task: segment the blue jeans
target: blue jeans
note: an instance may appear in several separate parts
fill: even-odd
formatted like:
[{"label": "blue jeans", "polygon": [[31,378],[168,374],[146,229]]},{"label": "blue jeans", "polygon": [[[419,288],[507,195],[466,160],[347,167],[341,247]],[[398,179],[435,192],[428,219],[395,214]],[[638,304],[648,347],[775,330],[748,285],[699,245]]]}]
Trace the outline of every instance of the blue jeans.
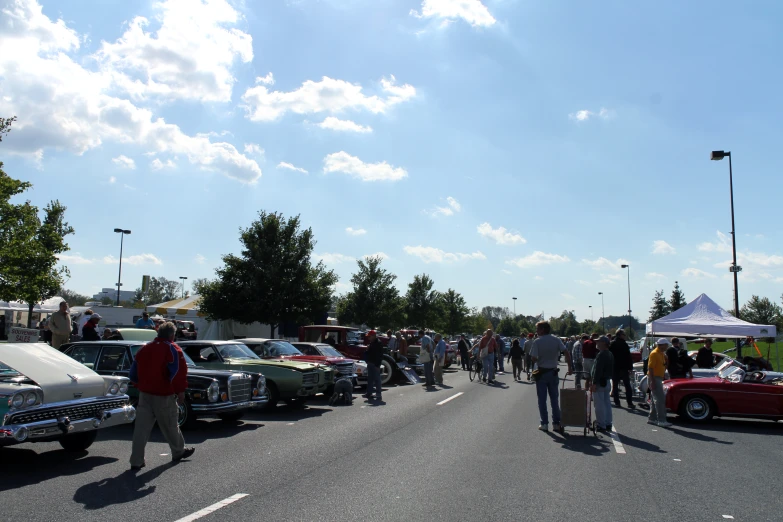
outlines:
[{"label": "blue jeans", "polygon": [[372,395],[375,390],[375,396],[379,401],[382,395],[381,380],[381,372],[379,367],[372,363],[367,363],[368,376],[367,393],[368,396]]},{"label": "blue jeans", "polygon": [[536,387],[540,417],[540,425],[548,425],[547,395],[549,398],[552,410],[552,418],[553,424],[559,424],[561,419],[561,414],[559,404],[559,375],[554,371],[549,371],[540,378],[536,383]]},{"label": "blue jeans", "polygon": [[482,379],[486,380],[487,378],[491,381],[494,377],[494,355],[495,354],[491,353],[482,359]]},{"label": "blue jeans", "polygon": [[599,428],[604,428],[612,424],[612,413],[610,393],[611,387],[611,381],[605,386],[600,386],[596,384],[596,389],[593,393],[593,399],[595,410],[595,419]]},{"label": "blue jeans", "polygon": [[423,362],[424,367],[425,383],[428,386],[434,386],[433,365],[433,361]]},{"label": "blue jeans", "polygon": [[500,354],[496,353],[498,368],[500,372],[505,372],[504,365],[504,359],[503,354]]}]

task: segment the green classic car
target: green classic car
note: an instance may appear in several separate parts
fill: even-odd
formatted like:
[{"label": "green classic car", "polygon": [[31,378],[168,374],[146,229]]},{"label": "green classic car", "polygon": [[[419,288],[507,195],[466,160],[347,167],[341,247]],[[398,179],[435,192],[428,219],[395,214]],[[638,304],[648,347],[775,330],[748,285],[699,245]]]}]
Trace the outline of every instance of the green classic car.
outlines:
[{"label": "green classic car", "polygon": [[303,362],[263,360],[245,345],[238,341],[183,341],[177,343],[196,364],[206,368],[248,371],[262,373],[266,379],[269,400],[266,407],[269,409],[274,408],[281,399],[290,405],[302,405],[307,398],[326,391],[334,383],[334,371],[327,366],[319,364]]}]

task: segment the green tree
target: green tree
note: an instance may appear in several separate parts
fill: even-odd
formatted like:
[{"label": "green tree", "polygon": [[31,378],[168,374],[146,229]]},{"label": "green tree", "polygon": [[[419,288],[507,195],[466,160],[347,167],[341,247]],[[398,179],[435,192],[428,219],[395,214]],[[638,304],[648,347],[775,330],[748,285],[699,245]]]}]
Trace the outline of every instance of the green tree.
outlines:
[{"label": "green tree", "polygon": [[194,295],[202,295],[202,289],[207,286],[211,282],[206,278],[197,278],[192,281],[191,286]]},{"label": "green tree", "polygon": [[440,294],[435,290],[433,290],[434,282],[427,274],[423,274],[414,276],[414,280],[408,285],[408,290],[406,296],[406,309],[408,321],[420,328],[434,328],[439,319],[441,312]]},{"label": "green tree", "polygon": [[201,310],[212,320],[232,320],[246,324],[257,321],[271,325],[273,337],[279,324],[288,321],[315,321],[328,311],[337,277],[333,271],[326,269],[322,262],[314,265],[310,262],[315,243],[311,228],[301,230],[299,216],[286,219],[282,214],[260,211],[258,217],[247,229],[240,229],[241,255],[228,254],[222,257],[223,266],[216,270],[217,279],[202,289]]},{"label": "green tree", "polygon": [[441,295],[441,307],[444,312],[444,331],[450,335],[455,335],[462,332],[468,315],[470,312],[462,295],[449,287],[448,291]]},{"label": "green tree", "polygon": [[134,303],[158,304],[180,298],[182,297],[182,283],[177,280],[170,280],[164,277],[151,277],[147,291],[142,291],[141,287],[136,289],[134,297]]},{"label": "green tree", "polygon": [[483,314],[478,311],[475,308],[470,310],[469,314],[466,316],[463,327],[467,334],[483,334],[488,328],[492,328],[492,325]]},{"label": "green tree", "polygon": [[517,322],[513,318],[509,317],[505,317],[499,322],[495,332],[505,337],[510,336],[515,336],[519,334],[520,330]]},{"label": "green tree", "polygon": [[64,288],[60,288],[56,294],[63,298],[70,306],[82,306],[88,301],[92,301],[92,298]]},{"label": "green tree", "polygon": [[679,285],[677,281],[675,281],[675,285],[669,300],[669,305],[670,313],[678,310],[683,307],[687,304],[684,294],[680,289]]},{"label": "green tree", "polygon": [[[659,291],[656,291],[653,300],[653,305],[650,310],[650,314],[649,321],[653,321],[671,314],[671,306],[664,296],[664,290]],[[679,293],[678,287],[676,287],[676,288]]]},{"label": "green tree", "polygon": [[783,325],[783,309],[778,305],[766,297],[761,298],[756,295],[752,295],[748,302],[743,305],[740,311],[741,318],[746,321],[756,324],[767,325],[773,325],[779,328]]},{"label": "green tree", "polygon": [[343,324],[365,324],[373,328],[379,327],[384,329],[397,327],[401,324],[404,304],[398,290],[394,285],[397,276],[381,267],[382,257],[371,257],[364,260],[357,260],[357,272],[351,276],[352,290],[337,300],[337,318]]},{"label": "green tree", "polygon": [[481,309],[481,313],[491,324],[493,330],[497,330],[501,321],[504,319],[512,317],[511,313],[507,307],[493,306],[485,306]]}]

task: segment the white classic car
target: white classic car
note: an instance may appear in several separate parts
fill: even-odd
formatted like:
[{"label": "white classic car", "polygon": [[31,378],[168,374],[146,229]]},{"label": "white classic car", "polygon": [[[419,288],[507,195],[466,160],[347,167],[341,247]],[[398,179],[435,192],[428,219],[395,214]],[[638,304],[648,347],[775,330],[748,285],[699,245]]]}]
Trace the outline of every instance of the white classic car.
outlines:
[{"label": "white classic car", "polygon": [[129,381],[128,377],[102,376],[46,344],[40,343],[0,343],[0,447],[26,442],[58,441],[64,449],[71,451],[83,451],[94,442],[98,429],[134,422],[136,413],[127,396]]}]

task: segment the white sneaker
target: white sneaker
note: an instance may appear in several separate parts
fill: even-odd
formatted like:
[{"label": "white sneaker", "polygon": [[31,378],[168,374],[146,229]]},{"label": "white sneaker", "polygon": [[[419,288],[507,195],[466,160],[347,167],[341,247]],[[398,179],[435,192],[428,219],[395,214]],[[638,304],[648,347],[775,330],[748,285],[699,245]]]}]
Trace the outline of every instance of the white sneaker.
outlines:
[{"label": "white sneaker", "polygon": [[668,428],[669,427],[673,426],[673,424],[669,422],[659,422],[656,424],[660,427]]},{"label": "white sneaker", "polygon": [[548,425],[545,425],[541,424],[543,425],[539,425],[538,429],[542,431],[548,432]]}]

